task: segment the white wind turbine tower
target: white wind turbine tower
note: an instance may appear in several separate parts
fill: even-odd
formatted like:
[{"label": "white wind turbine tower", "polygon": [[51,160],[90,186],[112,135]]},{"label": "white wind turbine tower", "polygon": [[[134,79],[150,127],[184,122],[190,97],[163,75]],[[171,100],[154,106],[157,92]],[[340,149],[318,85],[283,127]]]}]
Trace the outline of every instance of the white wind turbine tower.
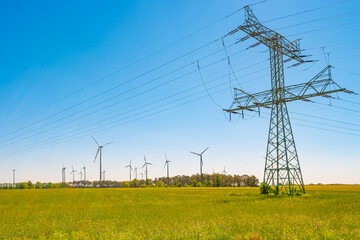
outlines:
[{"label": "white wind turbine tower", "polygon": [[72,170],[70,174],[71,175],[72,173],[73,177],[73,184],[75,181],[74,175],[77,171],[78,170],[74,170],[72,165]]},{"label": "white wind turbine tower", "polygon": [[[221,174],[226,175],[228,174],[225,169],[225,167],[224,165],[224,169],[221,173]],[[224,185],[223,180],[222,178],[221,182],[222,186]],[[225,183],[226,183],[226,182],[225,181]]]},{"label": "white wind turbine tower", "polygon": [[82,181],[83,174],[81,169],[79,172],[80,177],[80,181]]},{"label": "white wind turbine tower", "polygon": [[139,168],[135,167],[134,170],[135,179],[137,179],[137,169]]},{"label": "white wind turbine tower", "polygon": [[165,155],[165,159],[166,159],[165,163],[164,168],[167,167],[167,178],[169,178],[169,163],[172,162],[168,160],[167,157],[166,152]]},{"label": "white wind turbine tower", "polygon": [[65,172],[66,168],[66,166],[65,168],[63,163],[62,172],[62,182],[65,183],[66,182],[65,178],[66,180],[66,170]]},{"label": "white wind turbine tower", "polygon": [[145,162],[143,166],[141,167],[144,168],[145,166],[145,171],[146,181],[148,178],[148,171],[147,166],[150,165],[154,165],[152,164],[151,163],[146,161],[146,157],[144,155],[144,162]]},{"label": "white wind turbine tower", "polygon": [[131,158],[129,165],[125,166],[125,168],[129,168],[130,180],[131,183],[131,173],[133,169],[131,165],[132,160]]},{"label": "white wind turbine tower", "polygon": [[111,142],[101,145],[100,146],[93,136],[91,136],[97,145],[98,147],[98,149],[94,159],[94,164],[95,162],[97,157],[100,152],[99,162],[100,160],[100,181],[102,181],[102,173],[103,175],[102,168],[102,148],[106,145],[113,143]]},{"label": "white wind turbine tower", "polygon": [[16,186],[15,175],[16,170],[14,168],[13,171],[13,188],[17,187]]},{"label": "white wind turbine tower", "polygon": [[103,181],[105,181],[105,175],[106,171],[104,169],[103,171]]},{"label": "white wind turbine tower", "polygon": [[202,177],[202,172],[203,160],[202,156],[205,152],[206,151],[210,148],[208,146],[205,150],[200,153],[197,153],[190,151],[190,153],[194,154],[200,157],[200,174]]},{"label": "white wind turbine tower", "polygon": [[84,183],[86,180],[86,168],[85,163],[83,168],[84,174]]}]

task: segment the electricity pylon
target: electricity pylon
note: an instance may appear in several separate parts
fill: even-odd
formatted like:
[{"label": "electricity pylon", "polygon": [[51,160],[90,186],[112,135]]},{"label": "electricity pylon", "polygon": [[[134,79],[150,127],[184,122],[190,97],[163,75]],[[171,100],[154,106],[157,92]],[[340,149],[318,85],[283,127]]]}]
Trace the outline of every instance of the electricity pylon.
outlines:
[{"label": "electricity pylon", "polygon": [[235,88],[234,100],[229,109],[224,109],[224,111],[231,113],[244,115],[244,110],[253,111],[257,111],[260,115],[260,107],[271,108],[271,114],[263,182],[269,185],[275,185],[278,191],[285,189],[288,194],[292,195],[297,187],[298,189],[305,193],[305,189],[301,170],[286,103],[297,100],[310,101],[308,98],[319,96],[330,97],[327,94],[343,91],[348,93],[352,92],[342,88],[333,81],[331,75],[331,66],[328,66],[307,83],[285,86],[284,80],[284,56],[289,57],[285,61],[294,60],[298,62],[291,66],[295,66],[312,61],[302,59],[307,56],[301,55],[300,43],[298,39],[292,42],[286,39],[285,37],[261,24],[248,6],[245,6],[245,20],[244,24],[229,32],[226,36],[234,34],[240,30],[248,35],[239,41],[243,41],[251,37],[259,41],[249,47],[257,46],[261,43],[269,48],[270,57],[271,79],[271,90],[250,94],[240,89]]}]

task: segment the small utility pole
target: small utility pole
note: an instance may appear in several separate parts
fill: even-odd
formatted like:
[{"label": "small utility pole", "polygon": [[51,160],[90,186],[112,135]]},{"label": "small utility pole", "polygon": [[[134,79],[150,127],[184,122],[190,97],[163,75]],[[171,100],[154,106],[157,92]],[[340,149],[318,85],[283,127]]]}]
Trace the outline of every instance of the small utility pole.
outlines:
[{"label": "small utility pole", "polygon": [[17,187],[16,186],[15,179],[15,171],[17,170],[13,169],[13,188]]},{"label": "small utility pole", "polygon": [[86,180],[86,167],[85,166],[83,167],[84,173],[84,183]]}]

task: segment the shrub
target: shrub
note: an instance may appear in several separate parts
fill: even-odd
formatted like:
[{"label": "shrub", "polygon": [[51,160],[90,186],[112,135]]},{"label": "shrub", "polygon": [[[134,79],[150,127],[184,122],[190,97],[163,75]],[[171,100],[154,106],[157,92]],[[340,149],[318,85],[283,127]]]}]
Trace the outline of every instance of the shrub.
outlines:
[{"label": "shrub", "polygon": [[260,193],[263,194],[268,194],[272,192],[271,186],[270,186],[267,184],[263,182],[262,184],[261,182],[260,189]]}]

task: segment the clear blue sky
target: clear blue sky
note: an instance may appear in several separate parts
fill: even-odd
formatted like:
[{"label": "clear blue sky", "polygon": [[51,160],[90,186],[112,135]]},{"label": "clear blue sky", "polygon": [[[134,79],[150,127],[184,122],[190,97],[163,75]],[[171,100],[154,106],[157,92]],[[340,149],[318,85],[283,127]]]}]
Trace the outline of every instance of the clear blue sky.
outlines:
[{"label": "clear blue sky", "polygon": [[[243,89],[253,92],[269,89],[270,85],[268,54],[265,47],[261,46],[238,53],[256,41],[250,39],[227,49],[238,81],[232,75],[229,83],[229,71],[221,41],[213,42],[243,22],[244,12],[233,12],[256,1],[217,1],[213,0],[185,1],[63,1],[59,2],[39,1],[2,1],[0,11],[0,26],[2,33],[0,40],[0,94],[1,98],[0,133],[0,182],[11,182],[13,167],[17,170],[17,181],[61,181],[61,165],[79,170],[85,163],[89,180],[98,179],[98,163],[92,163],[97,148],[91,137],[92,133],[101,143],[115,141],[104,149],[104,167],[107,179],[128,180],[128,169],[124,168],[132,157],[135,166],[142,167],[144,154],[153,165],[149,169],[149,178],[165,176],[164,152],[172,162],[170,168],[171,175],[194,174],[199,171],[199,160],[188,151],[198,152],[209,146],[204,156],[204,172],[221,172],[225,165],[228,173],[254,175],[262,180],[269,121],[268,111],[264,111],[261,117],[249,115],[243,120],[229,122],[221,110],[207,95],[197,70],[197,59],[211,96],[223,108],[228,108],[232,99],[230,88],[240,84]],[[303,51],[319,62],[285,70],[286,85],[308,81],[326,66],[321,47],[330,53],[330,63],[334,66],[333,79],[343,87],[360,93],[360,2],[356,0],[302,1],[269,0],[251,7],[261,22],[292,40],[300,38]],[[341,93],[333,96],[343,100],[319,98],[313,99],[316,103],[292,103],[288,104],[305,183],[360,183],[360,160],[358,149],[360,142],[360,97]],[[229,46],[237,39],[225,38],[225,45]],[[212,43],[181,58],[177,58],[208,43]],[[242,37],[246,34],[239,33],[235,37]],[[206,67],[217,60],[221,61]],[[131,67],[123,68],[135,62]]]}]

